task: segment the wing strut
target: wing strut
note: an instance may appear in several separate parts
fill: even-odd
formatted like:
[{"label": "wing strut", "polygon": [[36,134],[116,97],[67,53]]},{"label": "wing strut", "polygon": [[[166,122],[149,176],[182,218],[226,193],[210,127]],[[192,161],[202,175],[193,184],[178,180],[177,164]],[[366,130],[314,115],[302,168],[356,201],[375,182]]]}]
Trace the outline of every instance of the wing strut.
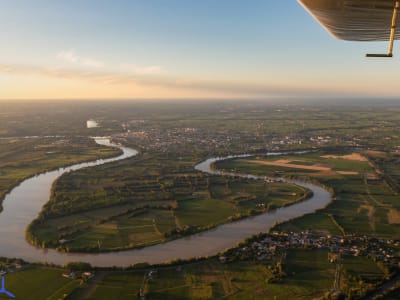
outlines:
[{"label": "wing strut", "polygon": [[393,57],[393,47],[394,43],[396,26],[398,11],[400,7],[400,0],[396,0],[393,12],[390,35],[389,46],[388,53],[386,54],[366,54],[366,57]]}]

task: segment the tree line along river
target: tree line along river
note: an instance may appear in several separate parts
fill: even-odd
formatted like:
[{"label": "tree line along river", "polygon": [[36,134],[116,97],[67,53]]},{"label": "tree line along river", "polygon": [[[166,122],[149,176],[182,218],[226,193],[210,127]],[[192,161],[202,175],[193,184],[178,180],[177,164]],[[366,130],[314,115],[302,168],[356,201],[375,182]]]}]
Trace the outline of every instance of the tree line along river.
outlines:
[{"label": "tree line along river", "polygon": [[[0,214],[0,256],[9,257],[18,257],[30,262],[36,262],[61,264],[71,261],[83,261],[99,267],[115,266],[124,267],[137,263],[145,262],[155,264],[177,259],[186,259],[214,255],[236,245],[248,237],[255,234],[268,231],[276,222],[283,222],[313,212],[326,206],[331,201],[331,194],[323,188],[314,184],[293,180],[280,179],[286,182],[293,183],[311,190],[313,194],[311,198],[301,202],[256,216],[225,224],[210,230],[164,243],[143,248],[117,252],[99,253],[69,253],[59,252],[53,249],[44,249],[33,246],[25,240],[25,230],[32,220],[36,218],[45,203],[49,200],[52,183],[60,176],[66,172],[113,162],[134,156],[138,153],[133,149],[113,144],[106,138],[94,138],[98,144],[113,147],[118,147],[124,152],[116,157],[79,164],[44,173],[26,180],[12,190],[5,198],[3,204],[4,210]],[[215,170],[211,166],[215,161],[247,155],[216,158],[210,158],[194,167],[200,171],[223,176],[238,176],[256,179],[266,179],[266,177],[249,174],[239,174]]]}]

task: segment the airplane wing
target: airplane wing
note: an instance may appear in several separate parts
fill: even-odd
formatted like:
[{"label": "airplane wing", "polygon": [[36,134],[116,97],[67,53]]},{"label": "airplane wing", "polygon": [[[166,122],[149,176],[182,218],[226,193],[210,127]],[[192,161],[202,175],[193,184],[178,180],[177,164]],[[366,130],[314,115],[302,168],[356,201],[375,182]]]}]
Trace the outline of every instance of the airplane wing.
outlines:
[{"label": "airplane wing", "polygon": [[391,49],[394,39],[400,39],[400,32],[396,32],[395,28],[400,25],[400,21],[397,17],[397,12],[399,8],[399,0],[297,0],[325,29],[335,37],[339,39],[353,41],[390,41],[391,47],[389,45],[389,53],[382,55],[368,55],[371,56],[391,56]]}]

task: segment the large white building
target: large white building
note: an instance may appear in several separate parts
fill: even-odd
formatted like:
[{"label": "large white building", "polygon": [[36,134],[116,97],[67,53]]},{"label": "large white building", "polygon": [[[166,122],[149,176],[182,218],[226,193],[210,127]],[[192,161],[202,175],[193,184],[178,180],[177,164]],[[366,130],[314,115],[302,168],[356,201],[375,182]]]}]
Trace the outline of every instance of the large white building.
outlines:
[{"label": "large white building", "polygon": [[98,122],[92,119],[88,119],[90,120],[87,120],[87,128],[94,128],[98,127]]}]

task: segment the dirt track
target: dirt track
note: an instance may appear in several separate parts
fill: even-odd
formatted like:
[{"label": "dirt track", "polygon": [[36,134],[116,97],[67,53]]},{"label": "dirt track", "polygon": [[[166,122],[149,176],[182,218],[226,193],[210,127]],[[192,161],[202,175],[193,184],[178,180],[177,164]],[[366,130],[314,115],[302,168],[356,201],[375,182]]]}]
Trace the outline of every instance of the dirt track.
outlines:
[{"label": "dirt track", "polygon": [[291,168],[296,169],[310,170],[317,171],[326,172],[330,172],[333,170],[329,167],[328,167],[316,164],[314,165],[307,165],[291,164],[290,161],[284,160],[280,160],[269,162],[270,161],[250,160],[246,160],[247,162],[259,164],[263,165],[274,166]]},{"label": "dirt track", "polygon": [[358,153],[354,153],[350,154],[341,156],[335,155],[328,155],[320,156],[323,158],[334,158],[350,160],[357,161],[369,161],[365,157]]},{"label": "dirt track", "polygon": [[[306,165],[296,164],[290,163],[294,161],[287,160],[281,159],[283,160],[272,161],[250,160],[246,160],[246,162],[258,164],[263,165],[281,167],[296,169],[304,170],[319,171],[319,173],[312,174],[314,175],[322,176],[323,175],[341,174],[342,175],[356,175],[360,173],[353,171],[335,171],[330,167],[322,164]],[[321,156],[327,158],[338,158],[349,159],[360,161],[366,161],[366,159],[357,153],[352,153],[354,154],[343,156]]]}]

